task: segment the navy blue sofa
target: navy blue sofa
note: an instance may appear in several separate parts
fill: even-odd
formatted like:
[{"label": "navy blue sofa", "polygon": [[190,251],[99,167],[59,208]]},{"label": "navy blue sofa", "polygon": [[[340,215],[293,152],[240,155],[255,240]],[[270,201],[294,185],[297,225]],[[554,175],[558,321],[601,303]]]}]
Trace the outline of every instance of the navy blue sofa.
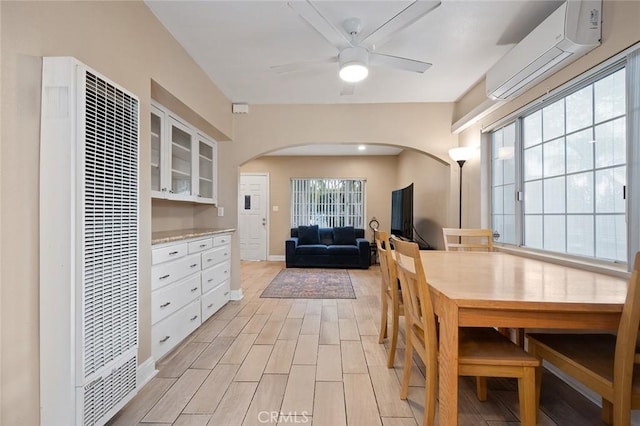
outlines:
[{"label": "navy blue sofa", "polygon": [[364,238],[364,230],[351,227],[319,228],[315,226],[303,226],[291,229],[291,238],[286,239],[286,247],[285,254],[287,268],[298,267],[355,268],[368,269],[370,264],[370,242]]}]

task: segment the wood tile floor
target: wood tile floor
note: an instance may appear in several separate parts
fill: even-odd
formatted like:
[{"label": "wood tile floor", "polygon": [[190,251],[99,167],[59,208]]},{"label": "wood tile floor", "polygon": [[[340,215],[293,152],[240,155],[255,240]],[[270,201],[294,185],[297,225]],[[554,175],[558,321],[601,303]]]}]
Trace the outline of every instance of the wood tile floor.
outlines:
[{"label": "wood tile floor", "polygon": [[[424,393],[423,366],[418,359],[414,360],[408,401],[399,400],[403,355],[402,334],[393,370],[386,368],[387,344],[377,343],[380,302],[379,297],[379,267],[349,271],[357,299],[349,300],[260,299],[261,292],[284,266],[282,262],[242,262],[241,278],[244,297],[242,301],[229,303],[207,321],[178,347],[157,364],[158,374],[110,421],[110,425],[132,425],[231,426],[235,425],[394,426],[421,425]],[[460,425],[518,425],[517,382],[507,379],[489,379],[489,400],[480,403],[475,396],[473,379],[460,378]],[[601,425],[599,408],[550,374],[544,373],[539,425]],[[634,424],[640,424],[636,415]]]}]

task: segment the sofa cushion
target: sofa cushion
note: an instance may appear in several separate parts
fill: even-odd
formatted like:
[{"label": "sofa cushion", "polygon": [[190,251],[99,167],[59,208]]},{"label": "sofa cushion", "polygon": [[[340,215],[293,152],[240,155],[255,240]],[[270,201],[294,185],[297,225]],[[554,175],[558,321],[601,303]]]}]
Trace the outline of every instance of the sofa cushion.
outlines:
[{"label": "sofa cushion", "polygon": [[295,255],[324,255],[329,254],[327,250],[328,246],[321,244],[314,244],[312,245],[298,245],[295,251]]},{"label": "sofa cushion", "polygon": [[344,227],[333,227],[333,243],[336,245],[356,245],[356,240],[355,231],[353,226],[348,226]]},{"label": "sofa cushion", "polygon": [[334,255],[342,256],[346,256],[353,255],[358,256],[360,251],[358,246],[354,245],[328,245],[327,248],[327,254]]},{"label": "sofa cushion", "polygon": [[318,225],[314,225],[310,226],[299,226],[298,231],[299,245],[308,245],[319,244]]}]

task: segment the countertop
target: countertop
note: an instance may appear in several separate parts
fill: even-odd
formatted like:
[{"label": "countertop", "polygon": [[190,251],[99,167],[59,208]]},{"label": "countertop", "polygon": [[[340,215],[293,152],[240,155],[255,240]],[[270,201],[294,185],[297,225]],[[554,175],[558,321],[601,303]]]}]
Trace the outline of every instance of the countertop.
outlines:
[{"label": "countertop", "polygon": [[235,229],[231,228],[194,228],[190,229],[186,229],[167,231],[152,232],[152,245],[166,243],[180,240],[200,237],[204,237],[217,234],[235,232]]}]

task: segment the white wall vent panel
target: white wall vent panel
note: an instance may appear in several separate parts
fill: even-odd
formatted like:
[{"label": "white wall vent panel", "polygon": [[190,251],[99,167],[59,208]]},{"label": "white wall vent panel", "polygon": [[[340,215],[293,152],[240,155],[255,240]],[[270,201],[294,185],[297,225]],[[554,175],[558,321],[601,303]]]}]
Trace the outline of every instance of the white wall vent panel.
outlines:
[{"label": "white wall vent panel", "polygon": [[40,305],[41,425],[102,425],[136,393],[137,352],[139,187],[139,102],[136,97],[72,58],[43,58],[40,187]]}]

